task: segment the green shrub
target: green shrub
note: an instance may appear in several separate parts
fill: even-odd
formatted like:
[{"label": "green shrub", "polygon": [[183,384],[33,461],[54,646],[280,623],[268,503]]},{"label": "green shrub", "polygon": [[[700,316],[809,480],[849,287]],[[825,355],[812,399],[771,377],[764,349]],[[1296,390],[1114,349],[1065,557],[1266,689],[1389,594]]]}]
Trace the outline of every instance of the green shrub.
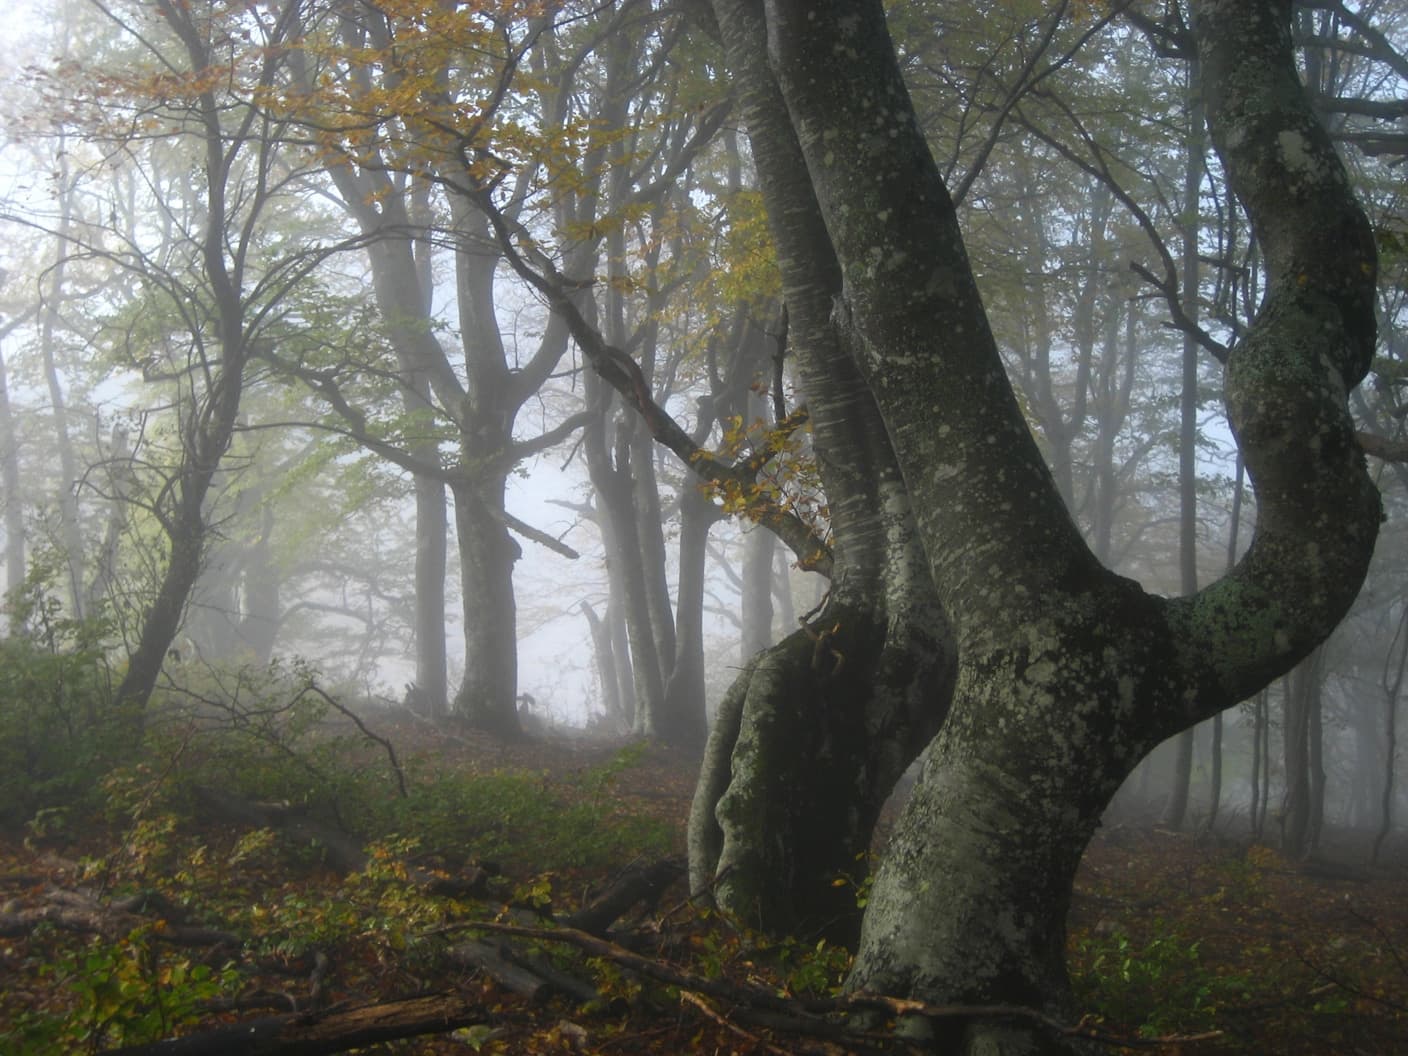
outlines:
[{"label": "green shrub", "polygon": [[1105,936],[1090,936],[1077,943],[1072,966],[1072,980],[1079,1004],[1109,1022],[1153,1036],[1213,1028],[1218,1007],[1227,1001],[1245,999],[1249,981],[1239,976],[1218,976],[1203,963],[1199,945],[1156,917],[1147,940],[1139,943],[1119,929]]},{"label": "green shrub", "polygon": [[129,754],[136,740],[136,725],[123,721],[111,708],[109,673],[101,643],[108,627],[100,621],[76,621],[65,618],[57,601],[38,591],[11,596],[11,613],[29,632],[0,640],[0,824],[15,826],[33,820],[40,829],[50,833],[62,823],[69,808],[87,805],[100,780],[115,762]]},{"label": "green shrub", "polygon": [[538,871],[567,868],[610,868],[639,857],[657,856],[668,852],[673,838],[669,826],[653,819],[612,813],[611,800],[596,795],[573,799],[570,788],[554,789],[540,776],[532,773],[503,771],[484,775],[445,775],[414,784],[406,799],[383,800],[376,821],[378,831],[416,833],[425,852],[495,861],[511,869]]},{"label": "green shrub", "polygon": [[216,969],[197,963],[191,955],[159,941],[157,924],[145,924],[115,942],[94,938],[84,947],[64,951],[46,972],[56,988],[68,994],[70,1007],[62,1010],[32,1009],[22,1012],[8,1028],[0,1028],[0,1051],[29,1053],[33,1056],[67,1056],[72,1053],[154,1041],[171,1035],[177,1028],[199,1022],[210,1002],[238,991],[239,975],[231,966]]}]

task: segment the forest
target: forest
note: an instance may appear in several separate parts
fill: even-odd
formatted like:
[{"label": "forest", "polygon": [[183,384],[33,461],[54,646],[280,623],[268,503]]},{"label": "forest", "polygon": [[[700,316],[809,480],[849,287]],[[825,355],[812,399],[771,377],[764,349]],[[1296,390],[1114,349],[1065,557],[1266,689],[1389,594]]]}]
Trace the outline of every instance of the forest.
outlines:
[{"label": "forest", "polygon": [[1408,645],[1408,322],[1408,1],[1374,0],[10,0],[0,91],[0,453],[0,1054],[875,1053],[1050,1056],[1103,1052],[1408,1054],[1408,802],[1399,732]]}]

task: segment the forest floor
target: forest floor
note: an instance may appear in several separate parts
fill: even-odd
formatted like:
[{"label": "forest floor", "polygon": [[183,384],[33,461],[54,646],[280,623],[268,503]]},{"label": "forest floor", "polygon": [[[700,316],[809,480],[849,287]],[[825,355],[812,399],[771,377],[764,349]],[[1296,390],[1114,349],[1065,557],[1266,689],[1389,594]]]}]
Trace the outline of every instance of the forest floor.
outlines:
[{"label": "forest floor", "polygon": [[[223,762],[183,748],[165,766],[145,765],[110,780],[103,794],[121,810],[47,819],[0,837],[0,1053],[159,1052],[247,1052],[211,1028],[257,1017],[272,1030],[364,1030],[366,1007],[389,1023],[416,1014],[440,1017],[439,1033],[360,1047],[373,1053],[836,1053],[875,1051],[817,1026],[808,1036],[791,1028],[805,1015],[760,1007],[761,994],[820,1006],[833,997],[846,968],[846,952],[821,944],[775,943],[735,932],[689,903],[677,870],[697,763],[674,751],[546,734],[509,747],[472,733],[448,734],[411,719],[380,716],[368,723],[395,751],[370,743],[312,758],[305,768],[338,787],[347,774],[378,768],[374,793],[337,820],[359,831],[418,832],[385,839],[350,873],[320,829],[289,823],[282,837],[252,818],[215,817],[175,789],[178,775],[217,775]],[[1289,862],[1273,849],[1232,835],[1201,837],[1121,824],[1102,829],[1084,858],[1069,924],[1069,955],[1084,1030],[1103,1035],[1105,1052],[1408,1054],[1408,846],[1399,842],[1387,866],[1365,868],[1366,841],[1337,833],[1311,862]],[[655,877],[673,881],[597,928],[572,915],[622,878],[661,858],[672,863]],[[141,1046],[180,1033],[208,1039],[190,1050]],[[565,923],[583,923],[572,944],[558,945],[542,933]],[[245,757],[221,784],[233,789],[258,766]],[[477,919],[525,934],[480,933],[465,923]],[[386,817],[378,797],[410,804]],[[311,1044],[259,1051],[342,1051]],[[387,775],[397,768],[408,784],[404,797]]]}]

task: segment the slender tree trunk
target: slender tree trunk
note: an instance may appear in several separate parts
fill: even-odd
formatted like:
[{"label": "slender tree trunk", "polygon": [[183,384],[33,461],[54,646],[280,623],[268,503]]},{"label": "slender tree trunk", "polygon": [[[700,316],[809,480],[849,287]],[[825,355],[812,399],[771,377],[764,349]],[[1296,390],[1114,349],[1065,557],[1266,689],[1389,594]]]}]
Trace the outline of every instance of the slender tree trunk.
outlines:
[{"label": "slender tree trunk", "polygon": [[1263,750],[1263,741],[1267,733],[1265,717],[1265,690],[1255,695],[1252,701],[1253,731],[1252,754],[1251,799],[1249,818],[1249,828],[1254,839],[1260,839],[1262,834],[1261,816],[1262,812]]},{"label": "slender tree trunk", "polygon": [[[621,613],[629,642],[630,668],[633,679],[634,712],[633,729],[640,736],[652,737],[663,702],[665,684],[649,608],[644,568],[638,558],[640,550],[633,504],[630,449],[624,437],[618,437],[612,453],[606,440],[608,408],[603,406],[600,419],[585,428],[583,445],[596,498],[599,521],[604,527],[603,538],[611,547],[607,555],[608,574],[619,583]],[[598,380],[588,380],[589,391],[601,392]]]},{"label": "slender tree trunk", "polygon": [[786,551],[779,547],[774,550],[775,557],[772,572],[772,587],[777,621],[781,627],[790,628],[796,626],[797,619],[789,573],[789,564]]},{"label": "slender tree trunk", "polygon": [[1283,682],[1283,758],[1285,786],[1281,811],[1281,842],[1283,853],[1292,858],[1302,858],[1306,852],[1310,814],[1309,737],[1310,711],[1310,663],[1302,662]]},{"label": "slender tree trunk", "polygon": [[[446,582],[448,563],[448,506],[444,481],[420,472],[413,475],[416,515],[415,600],[414,644],[416,656],[415,682],[419,701],[431,718],[442,718],[448,713],[449,701],[446,612]],[[433,310],[432,229],[434,219],[430,201],[431,180],[417,178],[411,182],[407,216],[417,234],[410,246],[419,297],[418,314],[413,325],[428,327]],[[404,376],[402,393],[408,413],[433,416],[430,372],[409,356],[403,355]],[[414,446],[413,456],[424,465],[439,465],[439,442],[431,440]]]},{"label": "slender tree trunk", "polygon": [[1324,767],[1323,734],[1323,647],[1312,655],[1312,668],[1309,674],[1307,720],[1308,746],[1308,812],[1305,847],[1305,855],[1310,855],[1318,849],[1323,826],[1326,779]]},{"label": "slender tree trunk", "polygon": [[[1219,713],[1213,717],[1212,743],[1211,747],[1209,805],[1206,827],[1209,832],[1213,831],[1220,808],[1223,779],[1223,747],[1224,725],[1223,714]],[[1230,572],[1235,567],[1239,546],[1240,525],[1244,486],[1244,465],[1239,452],[1236,462],[1236,474],[1230,518],[1228,549],[1226,568]]]},{"label": "slender tree trunk", "polygon": [[109,502],[107,522],[99,552],[95,556],[93,577],[87,588],[87,612],[95,612],[111,600],[110,595],[115,584],[121,537],[127,523],[132,476],[131,456],[127,428],[120,424],[113,428],[105,465],[106,488]]},{"label": "slender tree trunk", "polygon": [[[8,376],[3,350],[0,348],[0,486],[3,490],[6,568],[6,592],[19,590],[24,583],[26,567],[24,509],[21,493],[21,479],[19,441],[10,401]],[[12,635],[18,633],[20,628],[11,624],[7,632]]]},{"label": "slender tree trunk", "polygon": [[581,611],[588,624],[589,633],[592,639],[594,660],[602,696],[604,714],[608,725],[615,727],[618,733],[630,729],[629,715],[623,715],[614,655],[609,628],[599,617],[589,602],[582,601]]},{"label": "slender tree trunk", "polygon": [[260,512],[260,531],[247,550],[241,563],[242,602],[240,606],[239,637],[258,665],[266,666],[272,661],[280,623],[280,576],[272,551],[272,541],[275,525],[274,507],[266,501]]},{"label": "slender tree trunk", "polygon": [[1349,823],[1353,828],[1371,831],[1379,824],[1376,795],[1379,788],[1381,748],[1374,726],[1378,713],[1362,705],[1352,710],[1350,719],[1354,743],[1354,752],[1350,775],[1350,791],[1348,799]]},{"label": "slender tree trunk", "polygon": [[[743,663],[770,645],[773,638],[772,567],[776,541],[773,534],[756,526],[745,535],[742,571],[742,593],[740,605],[742,626],[740,655]],[[766,407],[761,397],[750,388],[744,399],[743,416],[746,424],[766,420]]]},{"label": "slender tree trunk", "polygon": [[59,216],[57,234],[57,258],[49,273],[50,280],[40,327],[40,349],[50,404],[61,475],[56,495],[60,521],[59,529],[63,550],[71,612],[77,618],[83,618],[86,593],[83,588],[85,555],[76,494],[79,473],[70,430],[66,399],[57,361],[57,331],[66,293],[65,284],[73,220],[73,190],[69,174],[69,157],[61,135],[56,154],[59,171]]},{"label": "slender tree trunk", "polygon": [[[610,599],[604,619],[610,634],[610,640],[613,652],[624,727],[628,731],[633,729],[638,708],[634,670],[629,644],[629,634],[625,616],[625,604],[623,596]],[[610,589],[618,594],[623,588],[619,583]]]},{"label": "slender tree trunk", "polygon": [[1119,492],[1119,476],[1115,461],[1115,445],[1127,416],[1137,360],[1138,302],[1128,301],[1123,306],[1124,334],[1119,333],[1120,314],[1112,305],[1108,313],[1102,352],[1096,413],[1097,429],[1093,447],[1093,497],[1090,535],[1092,550],[1103,564],[1111,564],[1115,514]]},{"label": "slender tree trunk", "polygon": [[1261,784],[1260,807],[1255,824],[1255,833],[1259,839],[1265,836],[1271,789],[1271,696],[1269,687],[1258,694],[1261,735],[1260,757],[1261,763]]},{"label": "slender tree trunk", "polygon": [[663,715],[657,725],[657,735],[666,743],[697,750],[703,749],[706,733],[703,610],[708,534],[718,515],[714,506],[691,480],[685,479],[681,484],[680,503],[679,577],[676,630],[676,657],[665,690]]},{"label": "slender tree trunk", "polygon": [[1408,608],[1405,608],[1399,620],[1393,645],[1398,648],[1397,668],[1391,671],[1393,646],[1386,658],[1382,681],[1385,705],[1385,748],[1382,791],[1380,799],[1379,823],[1371,849],[1370,864],[1377,864],[1384,843],[1392,829],[1397,742],[1397,714],[1398,703],[1408,665]]},{"label": "slender tree trunk", "polygon": [[[1179,558],[1181,592],[1188,597],[1198,589],[1197,558],[1197,477],[1196,448],[1198,432],[1198,368],[1199,346],[1190,334],[1184,334],[1182,352],[1182,379],[1180,405],[1179,478],[1180,513]],[[1185,99],[1187,107],[1184,196],[1182,222],[1182,299],[1184,312],[1195,322],[1199,316],[1199,268],[1200,198],[1206,142],[1198,60],[1194,57],[1188,63]],[[1188,806],[1194,749],[1194,729],[1188,729],[1179,734],[1172,788],[1163,819],[1165,825],[1175,830],[1183,828]]]},{"label": "slender tree trunk", "polygon": [[746,535],[744,541],[744,559],[742,569],[743,592],[740,606],[742,622],[740,658],[745,662],[771,644],[773,618],[772,591],[772,571],[775,536],[760,527],[754,527]]},{"label": "slender tree trunk", "polygon": [[659,664],[662,684],[667,682],[672,672],[676,654],[676,629],[668,582],[663,516],[654,459],[655,455],[654,440],[633,415],[629,420],[630,454],[630,482],[638,545],[637,560],[641,562],[641,572],[651,629]]}]

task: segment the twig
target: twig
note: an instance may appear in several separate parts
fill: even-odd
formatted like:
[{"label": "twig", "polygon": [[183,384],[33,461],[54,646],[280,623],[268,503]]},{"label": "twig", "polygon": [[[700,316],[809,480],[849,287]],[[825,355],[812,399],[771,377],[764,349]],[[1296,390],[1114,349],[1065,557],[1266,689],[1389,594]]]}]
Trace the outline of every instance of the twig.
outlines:
[{"label": "twig", "polygon": [[316,694],[337,711],[352,721],[365,737],[378,743],[385,749],[394,772],[401,797],[406,798],[408,794],[405,776],[397,757],[394,748],[388,740],[371,731],[356,714],[334,698],[315,683],[310,681],[302,692],[311,692]]},{"label": "twig", "polygon": [[791,1056],[787,1051],[746,1030],[723,1015],[715,1011],[702,996],[690,990],[680,989],[680,1000],[700,1010],[706,1017],[725,1029],[738,1035],[753,1045],[762,1047],[776,1056]]}]

